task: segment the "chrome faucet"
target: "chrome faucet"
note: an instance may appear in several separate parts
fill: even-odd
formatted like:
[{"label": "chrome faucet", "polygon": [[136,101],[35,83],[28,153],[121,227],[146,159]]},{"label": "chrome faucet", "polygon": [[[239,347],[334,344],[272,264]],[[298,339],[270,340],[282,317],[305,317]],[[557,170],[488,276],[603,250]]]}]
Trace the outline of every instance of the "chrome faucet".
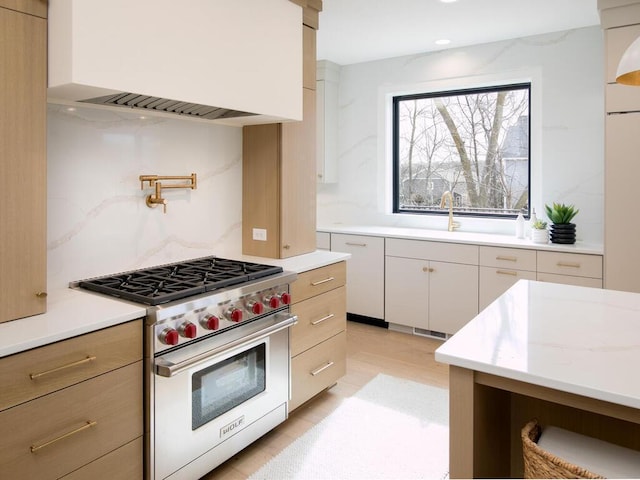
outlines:
[{"label": "chrome faucet", "polygon": [[449,208],[448,227],[448,231],[452,232],[453,230],[461,225],[453,220],[453,197],[451,191],[445,191],[441,197],[441,201],[440,208],[445,208],[447,198],[449,201]]}]

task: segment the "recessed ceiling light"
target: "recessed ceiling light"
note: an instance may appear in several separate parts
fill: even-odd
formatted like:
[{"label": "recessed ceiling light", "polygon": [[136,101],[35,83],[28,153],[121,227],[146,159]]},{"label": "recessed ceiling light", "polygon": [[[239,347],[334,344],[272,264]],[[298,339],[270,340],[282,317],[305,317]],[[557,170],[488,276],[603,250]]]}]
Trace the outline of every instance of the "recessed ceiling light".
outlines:
[{"label": "recessed ceiling light", "polygon": [[458,0],[439,0],[443,3],[453,3],[457,1]]},{"label": "recessed ceiling light", "polygon": [[440,45],[448,45],[451,41],[448,39],[440,39],[435,41],[435,44]]}]

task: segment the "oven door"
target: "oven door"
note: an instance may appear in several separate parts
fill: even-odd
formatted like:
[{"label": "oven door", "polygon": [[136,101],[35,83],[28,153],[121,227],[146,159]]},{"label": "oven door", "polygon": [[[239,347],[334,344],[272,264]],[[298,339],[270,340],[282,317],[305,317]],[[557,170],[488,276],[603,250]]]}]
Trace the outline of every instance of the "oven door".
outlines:
[{"label": "oven door", "polygon": [[296,321],[296,317],[280,313],[161,356],[155,359],[153,407],[154,413],[153,445],[154,475],[157,479],[165,478],[180,470],[180,478],[193,478],[211,470],[252,441],[258,438],[286,418],[290,387],[289,327]]}]

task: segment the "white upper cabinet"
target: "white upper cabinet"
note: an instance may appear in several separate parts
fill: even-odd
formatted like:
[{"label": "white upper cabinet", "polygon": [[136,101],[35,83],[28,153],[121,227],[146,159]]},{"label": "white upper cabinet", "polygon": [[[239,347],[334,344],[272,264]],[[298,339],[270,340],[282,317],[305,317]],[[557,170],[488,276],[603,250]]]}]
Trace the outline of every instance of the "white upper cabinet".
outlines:
[{"label": "white upper cabinet", "polygon": [[[151,109],[147,104],[155,102],[154,110],[171,113],[180,112],[187,118],[202,117],[234,125],[258,124],[302,119],[302,8],[288,0],[191,0],[184,2],[169,0],[49,0],[49,73],[48,96],[51,101],[80,101],[102,97],[118,98],[105,104]],[[207,107],[220,109],[207,113]],[[132,95],[117,97],[124,92]]]},{"label": "white upper cabinet", "polygon": [[340,66],[327,60],[317,61],[317,79],[316,83],[317,101],[317,139],[316,143],[317,159],[317,178],[319,183],[336,183],[338,179],[338,121],[339,99],[339,86]]}]

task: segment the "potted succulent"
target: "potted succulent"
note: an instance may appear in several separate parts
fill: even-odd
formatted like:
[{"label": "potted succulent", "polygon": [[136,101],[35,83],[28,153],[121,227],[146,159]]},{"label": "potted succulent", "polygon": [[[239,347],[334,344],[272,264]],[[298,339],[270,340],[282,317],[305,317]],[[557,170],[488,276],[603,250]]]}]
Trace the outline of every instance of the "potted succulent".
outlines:
[{"label": "potted succulent", "polygon": [[532,241],[535,243],[541,243],[545,244],[548,243],[549,237],[547,227],[547,222],[541,220],[537,220],[531,225],[532,231]]},{"label": "potted succulent", "polygon": [[574,244],[576,239],[576,225],[570,221],[580,212],[573,205],[569,205],[553,203],[551,206],[545,204],[546,213],[549,219],[552,223],[550,237],[551,243],[568,244]]}]

